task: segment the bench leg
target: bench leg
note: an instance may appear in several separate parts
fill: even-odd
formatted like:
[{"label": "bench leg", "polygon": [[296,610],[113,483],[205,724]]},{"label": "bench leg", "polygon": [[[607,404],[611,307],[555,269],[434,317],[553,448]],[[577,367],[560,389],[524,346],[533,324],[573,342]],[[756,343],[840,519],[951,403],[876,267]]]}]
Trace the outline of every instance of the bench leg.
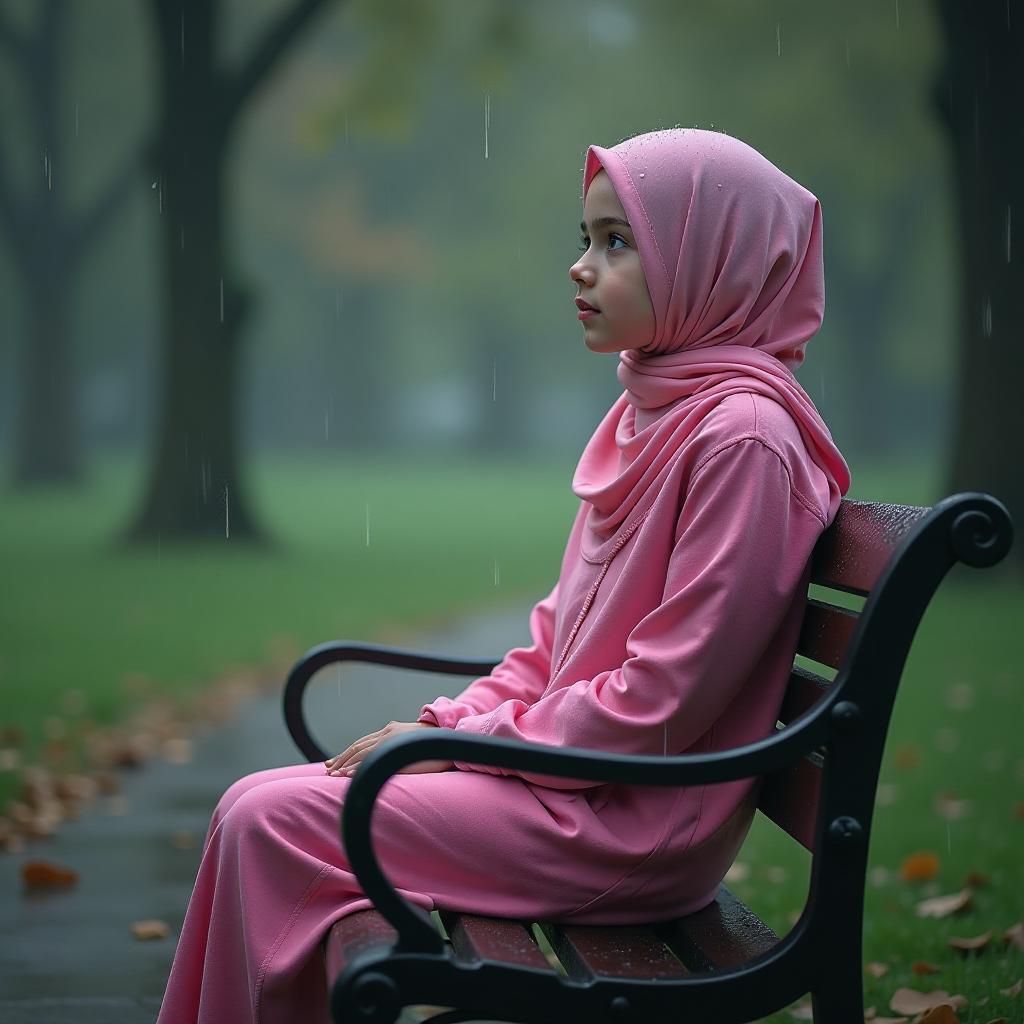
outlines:
[{"label": "bench leg", "polygon": [[812,992],[812,1008],[814,1024],[863,1024],[864,1020],[862,979],[860,973],[860,964],[855,960],[851,960],[848,968],[845,963],[829,971],[819,987]]}]

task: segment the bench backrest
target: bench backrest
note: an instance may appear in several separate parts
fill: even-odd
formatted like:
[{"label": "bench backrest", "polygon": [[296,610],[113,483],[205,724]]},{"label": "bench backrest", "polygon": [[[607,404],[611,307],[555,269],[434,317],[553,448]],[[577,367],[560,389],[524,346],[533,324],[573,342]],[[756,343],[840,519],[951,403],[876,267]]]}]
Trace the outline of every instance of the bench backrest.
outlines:
[{"label": "bench backrest", "polygon": [[[1006,507],[989,495],[972,492],[950,496],[931,508],[843,500],[833,523],[818,541],[812,559],[809,583],[866,599],[860,611],[808,597],[796,653],[836,671],[833,680],[795,663],[777,726],[783,729],[831,695],[854,706],[837,725],[839,735],[856,730],[856,744],[847,747],[858,763],[837,765],[835,744],[825,744],[784,769],[765,776],[758,800],[759,809],[809,850],[816,851],[837,814],[855,817],[866,843],[882,753],[891,710],[907,654],[924,610],[948,569],[958,560],[977,567],[991,566],[1003,558],[1013,539]],[[821,800],[830,759],[837,769],[828,800]],[[853,772],[863,796],[855,800],[853,784],[841,782]]]}]

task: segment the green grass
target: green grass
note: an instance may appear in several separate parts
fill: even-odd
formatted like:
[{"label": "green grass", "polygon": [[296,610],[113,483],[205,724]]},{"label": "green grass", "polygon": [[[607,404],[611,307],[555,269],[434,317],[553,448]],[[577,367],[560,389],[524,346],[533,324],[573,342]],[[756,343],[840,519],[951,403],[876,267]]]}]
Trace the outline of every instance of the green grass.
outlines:
[{"label": "green grass", "polygon": [[[28,758],[38,755],[57,721],[75,716],[105,724],[129,713],[146,693],[183,699],[239,665],[259,669],[324,639],[390,637],[489,605],[539,597],[554,582],[576,501],[569,489],[573,461],[542,465],[472,461],[264,458],[251,471],[253,506],[280,545],[264,552],[225,538],[224,543],[123,550],[114,541],[138,499],[139,467],[128,459],[96,461],[89,484],[78,491],[0,494],[0,688],[4,700],[0,729],[15,725],[25,733]],[[866,1003],[889,1017],[888,1002],[898,986],[959,992],[972,1001],[959,1020],[979,1024],[1002,1015],[1012,1022],[1024,1020],[1024,994],[1015,1001],[997,993],[1024,975],[1024,953],[996,948],[968,961],[946,947],[946,938],[1004,929],[1024,917],[1024,823],[1013,810],[1024,797],[1024,746],[1021,742],[1024,588],[957,566],[927,611],[911,652],[895,708],[880,780],[892,802],[879,801],[872,829],[870,865],[880,883],[868,885],[863,957],[891,966],[881,980],[865,975]],[[806,896],[809,856],[766,819],[757,819],[739,858],[751,875],[729,885],[782,935]],[[930,505],[937,497],[932,474],[918,466],[857,469],[850,497]],[[925,896],[957,891],[971,870],[990,876],[990,886],[976,890],[974,911],[941,920],[917,919],[912,907]],[[940,875],[932,882],[905,884],[897,874],[904,857],[926,849],[940,857]],[[945,790],[970,802],[967,816],[948,822],[933,810],[934,797]],[[917,768],[899,768],[894,753],[912,745],[921,755]],[[918,979],[909,968],[919,958],[942,966],[942,973]],[[14,793],[16,774],[0,772],[0,807]],[[69,704],[68,691],[80,691],[82,706]],[[768,1020],[790,1021],[783,1011]]]},{"label": "green grass", "polygon": [[[554,582],[576,501],[567,488],[567,466],[406,461],[264,459],[253,468],[251,488],[257,513],[278,543],[266,551],[231,540],[197,545],[161,543],[150,548],[121,548],[115,541],[135,503],[140,485],[138,467],[121,459],[96,463],[88,487],[73,492],[5,493],[0,501],[0,559],[6,580],[0,596],[0,683],[4,696],[1,728],[14,726],[26,733],[26,755],[37,754],[49,719],[63,717],[69,691],[81,691],[79,717],[103,724],[125,716],[142,694],[159,692],[179,701],[235,667],[264,668],[284,650],[295,656],[315,643],[336,638],[369,640],[436,623],[480,607],[538,596]],[[12,779],[0,775],[0,797],[8,797]]]}]

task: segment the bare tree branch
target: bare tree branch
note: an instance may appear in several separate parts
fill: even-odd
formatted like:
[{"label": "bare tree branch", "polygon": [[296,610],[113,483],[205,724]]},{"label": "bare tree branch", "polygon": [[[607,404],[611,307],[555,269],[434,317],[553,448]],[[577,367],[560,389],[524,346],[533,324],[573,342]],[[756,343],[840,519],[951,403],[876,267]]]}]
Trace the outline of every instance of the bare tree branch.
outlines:
[{"label": "bare tree branch", "polygon": [[243,66],[235,74],[226,76],[225,97],[223,104],[223,120],[226,127],[230,125],[251,94],[267,76],[275,64],[291,45],[294,39],[303,29],[308,21],[325,6],[328,0],[296,0],[293,6],[278,18],[266,31],[263,38],[253,49]]}]

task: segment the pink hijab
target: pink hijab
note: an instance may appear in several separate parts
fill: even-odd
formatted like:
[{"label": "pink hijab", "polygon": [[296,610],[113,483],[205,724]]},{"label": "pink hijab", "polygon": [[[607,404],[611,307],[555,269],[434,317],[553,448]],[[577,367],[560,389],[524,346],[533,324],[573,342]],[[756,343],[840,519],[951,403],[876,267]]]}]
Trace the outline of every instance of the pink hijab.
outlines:
[{"label": "pink hijab", "polygon": [[804,360],[804,347],[822,323],[824,307],[821,206],[817,198],[746,143],[717,131],[671,128],[632,137],[608,149],[591,145],[586,152],[583,199],[596,172],[604,169],[626,213],[638,247],[655,317],[655,332],[648,345],[621,352],[617,375],[626,390],[614,403],[586,445],[575,471],[572,490],[591,505],[586,520],[593,533],[584,546],[592,552],[614,550],[616,537],[632,529],[649,510],[676,457],[702,419],[723,399],[738,392],[760,393],[786,406],[799,427],[810,459],[826,474],[830,488],[829,523],[850,485],[849,468],[815,406],[792,373]]}]

